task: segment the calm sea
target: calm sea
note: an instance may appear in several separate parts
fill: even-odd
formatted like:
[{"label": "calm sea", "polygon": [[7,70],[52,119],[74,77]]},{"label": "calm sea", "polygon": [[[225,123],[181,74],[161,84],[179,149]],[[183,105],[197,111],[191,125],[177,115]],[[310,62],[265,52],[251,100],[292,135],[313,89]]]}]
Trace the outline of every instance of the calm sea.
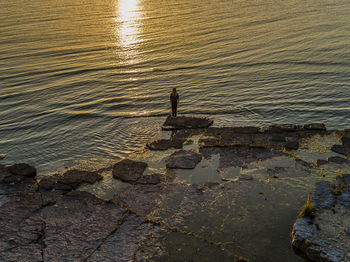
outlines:
[{"label": "calm sea", "polygon": [[211,115],[218,125],[261,125],[273,123],[291,123],[324,122],[330,129],[350,127],[350,0],[166,0],[0,0],[0,153],[8,153],[7,162],[23,161],[37,166],[42,174],[79,160],[94,158],[116,158],[143,148],[145,142],[156,132],[169,111],[169,95],[172,88],[177,87],[180,94],[179,113],[195,115]]}]

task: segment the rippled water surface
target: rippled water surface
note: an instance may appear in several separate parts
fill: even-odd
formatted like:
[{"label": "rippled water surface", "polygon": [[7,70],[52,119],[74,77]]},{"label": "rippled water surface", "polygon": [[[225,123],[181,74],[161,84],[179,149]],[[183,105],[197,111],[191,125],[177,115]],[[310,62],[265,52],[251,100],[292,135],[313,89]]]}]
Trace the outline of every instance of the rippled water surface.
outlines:
[{"label": "rippled water surface", "polygon": [[178,88],[180,95],[179,113],[199,115],[211,115],[219,125],[269,124],[279,122],[303,123],[308,122],[325,122],[328,128],[349,128],[350,70],[350,2],[346,0],[333,1],[267,0],[248,1],[238,0],[214,0],[210,1],[188,0],[59,0],[16,0],[10,1],[0,0],[0,153],[8,153],[7,160],[28,162],[37,166],[40,172],[46,172],[70,164],[75,160],[88,159],[94,157],[116,158],[141,149],[146,141],[156,132],[169,111],[169,93],[173,87]]}]

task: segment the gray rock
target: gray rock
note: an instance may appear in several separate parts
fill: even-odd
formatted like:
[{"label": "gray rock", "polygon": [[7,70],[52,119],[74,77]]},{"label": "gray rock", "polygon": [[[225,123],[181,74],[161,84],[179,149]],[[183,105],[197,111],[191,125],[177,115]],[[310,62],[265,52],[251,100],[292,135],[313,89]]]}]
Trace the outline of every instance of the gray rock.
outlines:
[{"label": "gray rock", "polygon": [[176,152],[169,156],[170,157],[166,159],[166,166],[167,168],[178,169],[194,169],[198,163],[202,160],[202,155],[192,150],[181,150]]},{"label": "gray rock", "polygon": [[165,130],[169,130],[186,129],[202,128],[206,128],[212,125],[214,121],[207,118],[192,117],[186,116],[180,116],[176,117],[168,116],[162,127],[164,131]]},{"label": "gray rock", "polygon": [[350,239],[346,233],[350,226],[350,220],[346,218],[350,215],[350,193],[346,192],[343,192],[338,195],[333,195],[332,190],[338,186],[342,185],[341,188],[346,188],[346,178],[343,176],[338,176],[335,184],[332,188],[331,182],[325,181],[317,182],[315,191],[312,197],[312,203],[315,207],[314,218],[299,218],[295,223],[292,234],[293,238],[292,244],[294,248],[302,252],[312,261],[325,261],[329,262],[342,261],[350,261],[350,258],[348,252],[348,248],[350,245]]},{"label": "gray rock", "polygon": [[86,192],[69,192],[57,201],[55,205],[45,207],[42,212],[45,223],[45,233],[43,241],[45,246],[43,253],[44,261],[83,261],[90,257],[119,227],[121,223],[125,220],[128,215],[126,209],[120,207],[112,203],[105,202]]},{"label": "gray rock", "polygon": [[309,243],[312,239],[314,235],[315,230],[314,229],[312,219],[309,217],[305,217],[303,218],[299,218],[296,222],[293,227],[292,236],[292,247],[300,251],[304,251],[308,248],[309,244]]},{"label": "gray rock", "polygon": [[43,220],[40,211],[42,205],[40,193],[18,193],[17,195],[11,198],[12,199],[0,207],[0,261],[42,261],[40,238],[41,238],[43,229]]},{"label": "gray rock", "polygon": [[130,215],[120,226],[115,233],[111,234],[99,247],[94,253],[90,255],[87,261],[132,261],[135,254],[144,244],[147,240],[153,233],[154,225],[146,222],[146,221],[139,217],[133,216],[135,215]]},{"label": "gray rock", "polygon": [[328,209],[332,208],[335,203],[336,199],[336,198],[332,193],[332,186],[330,182],[326,181],[319,181],[321,182],[317,182],[315,187],[315,191],[312,197],[312,202],[314,205],[316,209]]},{"label": "gray rock", "polygon": [[121,180],[127,182],[137,182],[137,181],[142,175],[144,171],[147,167],[147,163],[142,162],[138,161],[128,160],[130,159],[124,159],[117,163],[113,166],[113,177]]}]

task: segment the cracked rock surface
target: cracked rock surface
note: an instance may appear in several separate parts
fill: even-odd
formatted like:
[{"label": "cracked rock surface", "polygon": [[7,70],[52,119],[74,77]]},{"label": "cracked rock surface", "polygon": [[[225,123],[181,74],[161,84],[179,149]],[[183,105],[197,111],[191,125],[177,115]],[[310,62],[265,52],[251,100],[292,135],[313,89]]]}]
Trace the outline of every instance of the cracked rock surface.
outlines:
[{"label": "cracked rock surface", "polygon": [[312,217],[308,216],[299,218],[294,225],[293,232],[293,239],[292,243],[294,248],[304,253],[310,259],[314,261],[327,261],[331,262],[342,261],[350,261],[350,174],[345,174],[336,178],[336,182],[332,184],[328,181],[324,181],[317,183],[311,202],[315,209],[314,213]]},{"label": "cracked rock surface", "polygon": [[[247,261],[272,261],[297,262],[305,260],[292,252],[290,233],[293,223],[310,190],[316,185],[316,192],[312,199],[317,211],[315,218],[301,218],[295,225],[296,246],[308,249],[313,256],[318,252],[324,255],[312,258],[318,261],[348,261],[345,247],[336,248],[336,241],[350,235],[350,227],[348,222],[350,202],[348,187],[349,182],[350,164],[346,157],[350,137],[347,131],[327,131],[321,123],[301,126],[285,124],[265,127],[215,127],[194,129],[190,126],[172,132],[171,136],[153,146],[165,151],[148,150],[137,157],[119,161],[110,169],[84,171],[75,169],[36,181],[32,168],[24,164],[9,166],[0,164],[0,261]],[[191,162],[192,169],[173,168],[168,165],[171,154],[178,155],[182,162]],[[179,143],[185,150],[176,152],[173,142]],[[329,183],[338,174],[336,183]],[[109,196],[104,195],[104,191],[113,192]],[[332,232],[329,239],[325,237],[327,232]],[[348,242],[343,242],[344,246],[349,247]]]}]

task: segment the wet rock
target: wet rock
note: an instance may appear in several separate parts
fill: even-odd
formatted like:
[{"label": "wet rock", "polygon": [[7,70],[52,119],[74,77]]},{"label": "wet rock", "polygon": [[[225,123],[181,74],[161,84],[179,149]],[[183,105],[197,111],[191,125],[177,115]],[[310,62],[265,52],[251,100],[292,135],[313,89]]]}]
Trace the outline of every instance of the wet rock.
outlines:
[{"label": "wet rock", "polygon": [[253,177],[251,175],[241,174],[239,177],[240,180],[253,180]]},{"label": "wet rock", "polygon": [[165,181],[165,177],[164,174],[160,174],[156,173],[155,174],[147,175],[142,176],[137,182],[137,183],[142,184],[158,184]]},{"label": "wet rock", "polygon": [[306,251],[311,240],[312,240],[315,231],[313,226],[312,219],[309,217],[305,217],[297,220],[293,227],[292,235],[293,239],[292,242],[293,248],[294,248],[301,251],[305,250]]},{"label": "wet rock", "polygon": [[329,161],[320,159],[318,160],[317,161],[317,166],[319,166],[324,165],[328,163],[328,162]]},{"label": "wet rock", "polygon": [[0,182],[4,182],[4,179],[12,176],[11,175],[11,174],[8,169],[5,165],[0,164]]},{"label": "wet rock", "polygon": [[166,195],[175,190],[176,186],[172,184],[166,184],[148,185],[136,184],[122,189],[117,192],[114,196],[114,200],[115,200],[123,206],[127,207],[136,213],[144,217],[146,217],[154,210],[158,207],[157,201],[161,199],[163,195]]},{"label": "wet rock", "polygon": [[315,191],[312,197],[312,202],[316,209],[328,209],[332,208],[335,203],[336,199],[334,195],[332,194],[332,190],[331,183],[327,181],[319,181],[321,182],[317,182],[315,187]]},{"label": "wet rock", "polygon": [[310,124],[305,124],[303,127],[304,130],[321,131],[325,131],[326,129],[325,125],[322,123],[312,123]]},{"label": "wet rock", "polygon": [[333,145],[331,148],[332,151],[337,153],[340,154],[344,155],[348,155],[349,153],[348,149],[342,145]]},{"label": "wet rock", "polygon": [[298,126],[291,124],[274,124],[274,125],[262,127],[258,130],[263,133],[265,132],[272,133],[295,132],[296,131],[300,128]]},{"label": "wet rock", "polygon": [[211,147],[220,146],[220,143],[218,139],[214,138],[200,138],[198,142],[200,147]]},{"label": "wet rock", "polygon": [[31,181],[35,178],[36,174],[36,169],[32,166],[31,166],[27,164],[22,163],[18,164],[15,164],[11,166],[0,165],[0,178],[2,182],[7,183],[18,183],[23,181],[27,181],[27,182]]},{"label": "wet rock", "polygon": [[349,133],[347,133],[342,137],[341,141],[342,140],[344,146],[348,149],[350,148],[350,140]]},{"label": "wet rock", "polygon": [[107,203],[86,192],[69,192],[57,201],[55,205],[45,207],[42,212],[45,220],[45,235],[43,241],[45,248],[43,252],[44,261],[84,261],[93,256],[97,249],[103,245],[108,239],[120,226],[127,217],[127,211],[113,203]]},{"label": "wet rock", "polygon": [[223,169],[231,167],[241,167],[244,165],[255,161],[267,159],[276,156],[282,155],[282,153],[276,152],[272,152],[266,148],[258,147],[243,147],[239,146],[237,147],[233,147],[211,148],[203,148],[199,151],[207,158],[213,155],[218,154],[220,155],[219,164],[219,169]]},{"label": "wet rock", "polygon": [[138,161],[134,161],[129,159],[125,159],[113,165],[113,177],[121,180],[127,182],[136,182],[142,175],[144,171],[147,167],[147,163],[142,162]]},{"label": "wet rock", "polygon": [[43,220],[40,211],[42,205],[40,193],[18,193],[9,201],[0,207],[0,261],[42,261],[41,248],[39,241],[42,235],[43,225]]},{"label": "wet rock", "polygon": [[85,183],[92,184],[102,179],[102,176],[96,172],[92,172],[73,169],[68,171],[61,175],[56,174],[52,176],[43,178],[39,183],[39,189],[49,190],[51,189],[69,191],[78,188],[81,184]]},{"label": "wet rock", "polygon": [[202,155],[192,150],[181,150],[176,152],[169,156],[170,157],[166,159],[166,166],[167,168],[180,169],[194,169],[198,163],[202,160]]},{"label": "wet rock", "polygon": [[148,142],[147,147],[152,150],[166,150],[172,147],[177,149],[182,148],[183,144],[183,141],[179,139],[172,140],[170,139],[161,139],[149,143]]},{"label": "wet rock", "polygon": [[92,172],[79,170],[73,169],[75,170],[70,170],[66,172],[60,177],[58,182],[64,184],[70,185],[75,189],[83,183],[93,184],[98,181],[102,179],[102,176],[96,172]]},{"label": "wet rock", "polygon": [[285,145],[285,148],[288,150],[297,150],[299,147],[299,143],[298,141],[294,141],[290,140],[292,141],[287,141]]},{"label": "wet rock", "polygon": [[146,221],[139,217],[133,216],[135,215],[130,215],[120,226],[115,233],[111,234],[87,260],[88,261],[133,261],[134,256],[137,251],[145,244],[147,240],[153,233],[154,229],[154,225],[146,222]]},{"label": "wet rock", "polygon": [[336,184],[332,186],[330,182],[326,181],[317,182],[316,187],[311,203],[315,207],[314,218],[299,218],[296,222],[293,229],[293,239],[292,244],[294,248],[300,251],[313,261],[350,261],[348,250],[350,243],[350,239],[347,234],[347,230],[350,225],[350,221],[348,217],[350,214],[350,193],[340,191],[337,195],[332,194],[332,190],[341,184],[340,189],[344,190],[347,186],[345,176],[337,177]]},{"label": "wet rock", "polygon": [[350,162],[346,159],[341,157],[336,156],[334,157],[330,157],[328,158],[328,162],[336,163],[337,164],[341,164],[348,163]]},{"label": "wet rock", "polygon": [[20,164],[15,164],[11,166],[8,168],[9,172],[15,175],[26,177],[35,177],[36,175],[36,171],[35,167],[29,165],[24,163],[18,163]]},{"label": "wet rock", "polygon": [[4,157],[5,159],[7,155],[5,154],[0,154],[0,160],[4,159]]},{"label": "wet rock", "polygon": [[168,116],[162,127],[164,131],[165,130],[187,129],[202,128],[206,128],[212,125],[214,121],[207,118],[192,117],[186,116],[182,116],[176,117]]}]

